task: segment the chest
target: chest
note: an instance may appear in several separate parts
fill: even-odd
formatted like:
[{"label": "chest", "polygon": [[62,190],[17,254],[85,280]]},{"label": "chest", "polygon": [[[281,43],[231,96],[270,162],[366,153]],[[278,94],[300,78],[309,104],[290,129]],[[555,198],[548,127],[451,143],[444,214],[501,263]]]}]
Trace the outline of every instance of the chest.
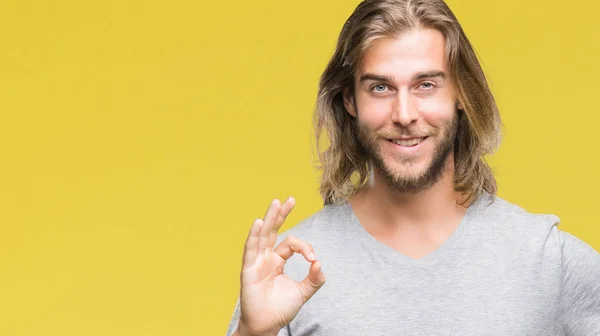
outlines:
[{"label": "chest", "polygon": [[558,286],[551,274],[553,270],[544,270],[519,263],[465,264],[432,269],[403,268],[371,271],[361,270],[360,263],[345,265],[343,272],[330,274],[327,283],[304,307],[290,326],[293,335],[326,335],[331,336],[346,335],[556,335],[556,327]]}]

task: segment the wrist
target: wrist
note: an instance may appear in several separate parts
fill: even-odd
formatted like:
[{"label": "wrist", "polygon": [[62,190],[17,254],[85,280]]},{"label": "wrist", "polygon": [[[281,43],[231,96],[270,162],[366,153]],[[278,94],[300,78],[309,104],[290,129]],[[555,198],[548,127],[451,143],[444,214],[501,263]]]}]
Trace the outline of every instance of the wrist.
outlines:
[{"label": "wrist", "polygon": [[253,333],[247,330],[247,328],[240,321],[236,330],[231,336],[276,336],[278,335],[278,331],[268,332],[263,332],[259,334]]}]

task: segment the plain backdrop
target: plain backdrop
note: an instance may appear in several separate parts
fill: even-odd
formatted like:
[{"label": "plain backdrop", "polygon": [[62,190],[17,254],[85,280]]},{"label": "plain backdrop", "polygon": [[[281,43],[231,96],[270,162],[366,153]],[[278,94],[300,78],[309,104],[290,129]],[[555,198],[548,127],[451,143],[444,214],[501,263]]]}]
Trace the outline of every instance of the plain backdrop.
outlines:
[{"label": "plain backdrop", "polygon": [[[333,51],[337,34],[359,1],[338,0],[268,1],[171,1],[3,0],[0,4],[0,335],[224,335],[238,294],[241,251],[252,220],[263,215],[271,199],[294,195],[298,205],[283,228],[288,228],[322,208],[311,149],[311,121],[319,77]],[[497,175],[500,196],[531,211],[556,214],[563,220],[560,227],[600,250],[599,165],[600,24],[598,20],[600,1],[515,0],[451,0],[450,4],[479,55],[502,114],[505,132],[501,150],[489,160]]]}]

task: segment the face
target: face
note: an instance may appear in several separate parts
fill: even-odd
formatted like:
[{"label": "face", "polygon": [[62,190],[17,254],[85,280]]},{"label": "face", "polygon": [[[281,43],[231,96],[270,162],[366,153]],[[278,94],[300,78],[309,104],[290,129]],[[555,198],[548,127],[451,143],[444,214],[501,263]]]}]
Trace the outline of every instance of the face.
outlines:
[{"label": "face", "polygon": [[366,53],[358,66],[354,84],[354,94],[351,96],[345,91],[344,101],[347,111],[355,117],[358,136],[358,140],[367,152],[376,170],[395,189],[407,192],[418,192],[435,184],[443,174],[448,160],[452,156],[457,127],[457,107],[454,92],[446,66],[444,37],[439,31],[431,29],[413,31],[392,39],[381,39]]}]

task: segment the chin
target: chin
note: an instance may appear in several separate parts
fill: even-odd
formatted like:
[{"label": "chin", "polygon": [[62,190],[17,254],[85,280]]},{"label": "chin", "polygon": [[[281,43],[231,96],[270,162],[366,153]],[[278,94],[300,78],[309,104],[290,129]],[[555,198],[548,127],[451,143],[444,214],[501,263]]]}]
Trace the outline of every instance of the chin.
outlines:
[{"label": "chin", "polygon": [[430,179],[425,177],[428,173],[432,164],[431,160],[424,160],[421,158],[414,161],[405,162],[398,160],[387,160],[382,174],[384,179],[395,185],[403,185],[408,187],[412,185],[416,186],[424,183],[423,179],[429,180]]},{"label": "chin", "polygon": [[410,166],[394,164],[396,165],[392,167],[386,167],[386,173],[395,180],[402,181],[416,181],[425,175],[427,171],[427,167],[421,164],[415,165],[411,164]]},{"label": "chin", "polygon": [[417,178],[425,174],[431,164],[430,160],[423,160],[423,158],[417,158],[411,161],[397,160],[390,160],[386,166],[387,172],[399,177],[408,179]]},{"label": "chin", "polygon": [[392,173],[393,180],[400,182],[400,181],[409,182],[416,182],[420,180],[425,174],[425,170],[420,170],[418,171],[404,171],[400,172],[396,171]]}]

